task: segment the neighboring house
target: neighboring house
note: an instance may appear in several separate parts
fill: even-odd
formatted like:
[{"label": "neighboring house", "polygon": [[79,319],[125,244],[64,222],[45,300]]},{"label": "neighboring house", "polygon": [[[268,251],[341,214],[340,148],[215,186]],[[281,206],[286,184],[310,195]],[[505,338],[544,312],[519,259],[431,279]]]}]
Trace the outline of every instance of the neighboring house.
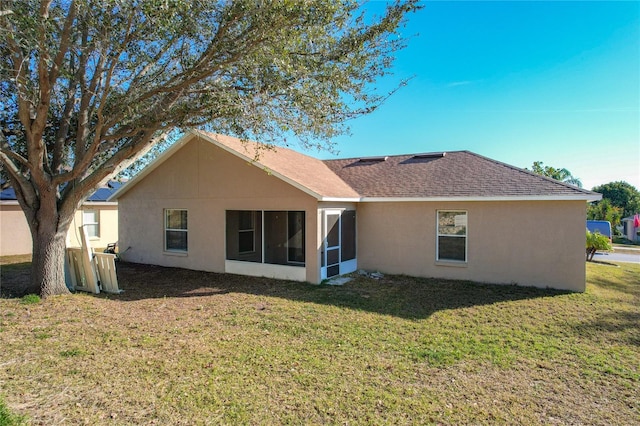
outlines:
[{"label": "neighboring house", "polygon": [[125,261],[209,271],[260,276],[320,283],[324,279],[361,269],[418,276],[585,291],[584,253],[586,210],[585,202],[599,200],[602,195],[565,184],[466,151],[321,161],[285,148],[255,151],[259,145],[230,137],[192,130],[111,197],[119,202],[120,251],[127,250]]},{"label": "neighboring house", "polygon": [[612,230],[610,221],[598,220],[586,220],[586,227],[589,231],[593,233],[597,232],[607,237],[611,240],[612,238]]},{"label": "neighboring house", "polygon": [[623,236],[630,241],[636,242],[640,242],[640,214],[634,214],[636,215],[621,219],[623,227]]},{"label": "neighboring house", "polygon": [[[67,235],[67,247],[80,247],[80,234],[78,227],[85,226],[89,235],[90,245],[95,248],[101,248],[106,247],[108,243],[115,243],[118,238],[118,206],[116,202],[106,200],[123,184],[111,180],[106,186],[97,190],[82,203],[81,207],[77,210]],[[28,254],[32,252],[32,237],[25,216],[16,198],[13,188],[7,188],[0,193],[0,255],[13,255]]]}]

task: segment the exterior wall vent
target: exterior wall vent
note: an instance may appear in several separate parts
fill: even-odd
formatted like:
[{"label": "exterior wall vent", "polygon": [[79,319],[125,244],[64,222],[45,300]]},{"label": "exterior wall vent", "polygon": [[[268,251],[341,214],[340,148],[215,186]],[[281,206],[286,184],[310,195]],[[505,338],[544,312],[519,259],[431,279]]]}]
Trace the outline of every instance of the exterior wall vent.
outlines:
[{"label": "exterior wall vent", "polygon": [[432,153],[415,154],[412,158],[417,159],[428,159],[441,158],[446,156],[446,152],[436,152]]}]

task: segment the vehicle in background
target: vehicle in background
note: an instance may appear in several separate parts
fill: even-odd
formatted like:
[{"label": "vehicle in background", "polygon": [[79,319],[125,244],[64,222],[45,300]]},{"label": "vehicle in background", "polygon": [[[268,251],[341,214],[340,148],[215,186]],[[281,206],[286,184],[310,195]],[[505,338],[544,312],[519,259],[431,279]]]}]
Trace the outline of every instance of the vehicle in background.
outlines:
[{"label": "vehicle in background", "polygon": [[589,231],[593,233],[598,232],[602,235],[606,236],[611,242],[612,238],[612,230],[610,221],[598,220],[586,220],[586,227]]}]

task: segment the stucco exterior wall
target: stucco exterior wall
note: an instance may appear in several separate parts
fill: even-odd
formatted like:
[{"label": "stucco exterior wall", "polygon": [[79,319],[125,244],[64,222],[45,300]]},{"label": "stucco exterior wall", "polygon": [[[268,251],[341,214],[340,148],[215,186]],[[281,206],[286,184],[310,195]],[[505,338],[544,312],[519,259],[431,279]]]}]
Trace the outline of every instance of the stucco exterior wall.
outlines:
[{"label": "stucco exterior wall", "polygon": [[17,204],[0,204],[0,255],[4,256],[11,255],[15,255],[28,254],[32,252],[32,241],[30,231],[24,214],[20,206]]},{"label": "stucco exterior wall", "polygon": [[[32,250],[32,243],[31,234],[25,216],[18,204],[1,204],[0,209],[0,255],[15,255],[30,254]],[[68,247],[80,247],[80,236],[78,227],[83,225],[83,210],[94,210],[98,212],[100,233],[99,238],[90,238],[90,246],[96,249],[105,248],[107,244],[118,241],[118,204],[101,205],[101,203],[85,203],[77,210],[68,232],[66,241]]]},{"label": "stucco exterior wall", "polygon": [[[512,201],[508,202],[473,202],[447,203],[443,202],[361,203],[358,207],[358,263],[360,268],[394,274],[406,274],[414,276],[469,280],[482,282],[556,288],[577,291],[585,291],[584,225],[586,218],[585,201]],[[436,261],[436,224],[437,210],[466,210],[468,215],[467,242],[467,260],[465,264]]]},{"label": "stucco exterior wall", "polygon": [[113,243],[118,241],[118,205],[100,205],[100,203],[84,203],[76,212],[68,233],[67,242],[67,247],[81,247],[81,241],[79,227],[84,225],[83,218],[83,212],[87,210],[93,210],[97,212],[99,216],[99,237],[91,237],[89,240],[89,245],[95,249],[105,249],[109,243]]},{"label": "stucco exterior wall", "polygon": [[[121,253],[126,251],[123,257],[127,261],[216,272],[225,272],[225,210],[297,210],[306,212],[306,240],[305,244],[306,281],[318,282],[317,229],[317,202],[314,198],[264,171],[210,143],[196,138],[186,144],[119,198],[119,243]],[[164,250],[164,209],[186,209],[188,213],[188,253],[168,252]]]}]

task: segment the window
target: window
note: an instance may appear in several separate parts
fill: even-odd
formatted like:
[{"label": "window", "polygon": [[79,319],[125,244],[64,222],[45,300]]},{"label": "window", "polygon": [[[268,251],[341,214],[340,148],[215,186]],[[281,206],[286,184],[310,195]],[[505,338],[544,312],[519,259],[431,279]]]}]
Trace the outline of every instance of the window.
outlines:
[{"label": "window", "polygon": [[100,237],[99,228],[99,212],[96,210],[83,210],[83,224],[87,232],[88,237],[95,239]]},{"label": "window", "polygon": [[239,221],[238,232],[238,250],[240,254],[247,253],[251,253],[255,252],[255,212],[251,211],[239,211],[238,214]]},{"label": "window", "polygon": [[188,245],[187,234],[187,210],[171,209],[165,209],[165,250],[170,251],[178,251],[187,252]]},{"label": "window", "polygon": [[437,260],[442,260],[467,262],[467,211],[437,211]]}]

